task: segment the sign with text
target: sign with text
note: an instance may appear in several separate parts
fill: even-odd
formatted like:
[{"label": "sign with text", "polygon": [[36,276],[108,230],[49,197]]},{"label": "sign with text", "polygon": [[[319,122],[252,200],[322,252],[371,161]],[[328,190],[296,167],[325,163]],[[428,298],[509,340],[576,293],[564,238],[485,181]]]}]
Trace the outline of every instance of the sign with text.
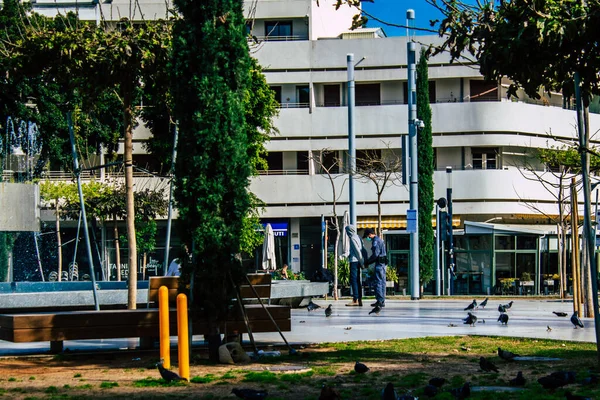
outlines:
[{"label": "sign with text", "polygon": [[290,225],[286,222],[263,222],[262,224],[264,228],[268,224],[270,224],[273,230],[275,238],[276,237],[284,237],[288,236],[288,225]]}]

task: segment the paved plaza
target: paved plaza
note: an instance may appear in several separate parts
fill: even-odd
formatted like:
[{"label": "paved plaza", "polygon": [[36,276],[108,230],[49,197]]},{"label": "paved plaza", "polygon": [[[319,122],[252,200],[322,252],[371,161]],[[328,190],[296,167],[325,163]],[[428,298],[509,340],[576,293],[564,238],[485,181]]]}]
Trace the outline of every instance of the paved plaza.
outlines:
[{"label": "paved plaza", "polygon": [[[368,304],[375,300],[367,300],[364,307],[346,307],[347,300],[333,301],[315,300],[321,307],[332,303],[333,313],[331,317],[326,319],[323,308],[310,312],[305,309],[292,309],[292,332],[283,332],[288,342],[296,345],[310,343],[355,341],[362,340],[382,340],[432,336],[467,335],[492,335],[588,342],[595,342],[595,333],[593,319],[582,318],[586,329],[574,329],[568,317],[557,317],[551,311],[561,311],[572,315],[572,302],[554,299],[544,300],[529,300],[517,297],[508,313],[509,317],[508,325],[504,326],[497,322],[499,304],[506,304],[510,299],[490,299],[485,309],[477,309],[474,313],[478,318],[478,323],[473,328],[462,323],[468,312],[462,310],[469,304],[470,300],[443,299],[439,300],[388,300],[385,307],[379,315],[367,315],[371,309]],[[138,338],[128,339],[65,341],[65,349],[73,351],[130,349],[138,346]],[[45,353],[49,348],[49,342],[18,344],[0,341],[0,356]],[[262,333],[255,335],[257,342],[264,346],[268,344],[279,345],[284,343],[279,333]],[[203,336],[194,336],[194,343],[200,344]],[[177,338],[172,338],[174,344]]]}]

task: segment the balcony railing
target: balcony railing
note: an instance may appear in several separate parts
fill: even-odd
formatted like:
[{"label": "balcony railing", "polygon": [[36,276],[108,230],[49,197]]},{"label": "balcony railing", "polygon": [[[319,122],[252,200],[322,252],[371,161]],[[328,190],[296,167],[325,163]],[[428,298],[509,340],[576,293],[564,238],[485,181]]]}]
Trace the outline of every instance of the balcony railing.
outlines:
[{"label": "balcony railing", "polygon": [[279,106],[279,108],[308,108],[310,107],[310,103],[280,103]]},{"label": "balcony railing", "polygon": [[247,41],[257,43],[255,42],[272,41],[304,41],[308,40],[308,35],[296,35],[280,36],[276,36],[271,35],[267,36],[250,36]]},{"label": "balcony railing", "polygon": [[309,173],[308,169],[299,169],[297,170],[263,170],[259,171],[259,175],[308,175]]}]

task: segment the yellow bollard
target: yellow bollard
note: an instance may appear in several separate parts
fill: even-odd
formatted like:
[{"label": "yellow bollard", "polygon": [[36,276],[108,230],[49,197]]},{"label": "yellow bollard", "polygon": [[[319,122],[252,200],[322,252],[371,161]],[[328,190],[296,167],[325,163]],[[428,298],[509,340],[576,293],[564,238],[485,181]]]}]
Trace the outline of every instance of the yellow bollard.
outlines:
[{"label": "yellow bollard", "polygon": [[170,359],[170,343],[169,320],[168,288],[165,286],[161,286],[158,293],[159,305],[159,333],[160,353],[160,357],[163,361],[163,367],[167,369],[171,368]]},{"label": "yellow bollard", "polygon": [[187,296],[182,293],[177,296],[178,343],[178,352],[179,374],[181,377],[189,381],[190,377],[189,364],[189,349],[188,326]]}]

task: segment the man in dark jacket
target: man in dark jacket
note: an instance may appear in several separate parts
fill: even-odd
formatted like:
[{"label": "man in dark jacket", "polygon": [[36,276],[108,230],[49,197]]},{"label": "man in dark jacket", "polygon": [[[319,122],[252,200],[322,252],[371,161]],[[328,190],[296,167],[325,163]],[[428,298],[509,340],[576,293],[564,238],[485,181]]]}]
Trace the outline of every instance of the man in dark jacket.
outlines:
[{"label": "man in dark jacket", "polygon": [[368,265],[375,263],[375,296],[377,301],[370,306],[381,308],[385,307],[385,295],[387,255],[384,243],[382,239],[375,235],[374,231],[370,228],[366,228],[362,237],[372,242],[371,250],[372,252],[371,256],[366,260],[365,264]]}]

